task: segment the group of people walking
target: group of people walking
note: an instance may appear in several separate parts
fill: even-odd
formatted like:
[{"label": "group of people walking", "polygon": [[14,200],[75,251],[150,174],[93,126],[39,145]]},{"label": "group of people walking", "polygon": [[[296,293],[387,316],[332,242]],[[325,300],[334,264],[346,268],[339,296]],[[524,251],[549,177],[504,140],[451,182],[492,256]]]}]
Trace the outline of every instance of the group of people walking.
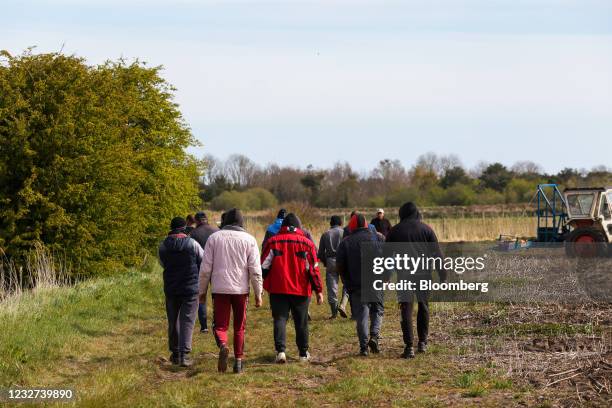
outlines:
[{"label": "group of people walking", "polygon": [[[228,345],[228,329],[233,314],[233,335],[234,373],[243,372],[244,343],[247,308],[251,289],[255,298],[255,307],[262,307],[264,290],[268,292],[274,327],[273,332],[277,364],[286,363],[286,326],[290,316],[294,320],[299,361],[310,361],[308,324],[310,317],[308,310],[312,295],[320,306],[323,302],[323,285],[319,268],[319,261],[326,267],[327,300],[331,311],[330,319],[336,319],[338,315],[348,317],[346,308],[350,303],[350,313],[355,321],[361,356],[380,352],[379,340],[384,310],[384,302],[363,302],[361,295],[361,244],[366,241],[385,242],[430,242],[437,245],[437,239],[432,229],[421,221],[419,212],[413,203],[406,203],[399,210],[400,222],[394,226],[385,218],[383,209],[379,209],[375,218],[369,223],[362,213],[353,212],[345,228],[340,216],[335,215],[330,218],[330,227],[320,238],[318,250],[310,233],[304,228],[298,216],[283,209],[278,212],[277,219],[267,228],[261,251],[254,237],[245,230],[243,214],[236,207],[222,214],[220,228],[210,224],[205,213],[199,212],[190,221],[178,216],[171,221],[170,232],[159,246],[159,258],[164,271],[164,287],[168,325],[168,338],[172,364],[187,366],[193,364],[190,355],[195,320],[198,315],[202,332],[207,332],[206,306],[207,292],[211,289],[213,305],[213,331],[216,343],[219,348],[218,369],[221,373],[227,370],[230,351]],[[402,358],[414,358],[412,323],[413,300],[400,301],[402,319],[401,324],[405,346]],[[429,315],[427,296],[419,296],[417,317],[418,351],[425,353],[427,346]],[[445,280],[444,272],[439,270],[441,280]]]}]

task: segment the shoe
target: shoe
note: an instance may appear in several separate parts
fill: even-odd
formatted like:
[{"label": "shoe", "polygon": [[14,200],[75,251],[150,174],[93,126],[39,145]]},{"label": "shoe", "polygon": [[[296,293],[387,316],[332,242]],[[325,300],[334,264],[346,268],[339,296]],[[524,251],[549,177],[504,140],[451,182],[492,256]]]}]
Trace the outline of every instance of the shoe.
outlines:
[{"label": "shoe", "polygon": [[401,354],[401,358],[406,359],[410,359],[415,357],[415,355],[413,347],[409,346],[406,346],[404,349],[403,353]]},{"label": "shoe", "polygon": [[311,357],[310,358],[310,354],[307,350],[305,355],[300,355],[299,360],[301,362],[309,362]]},{"label": "shoe", "polygon": [[328,319],[329,320],[333,320],[337,319],[337,315],[332,314]]},{"label": "shoe", "polygon": [[377,338],[371,337],[368,343],[369,348],[371,352],[376,354],[380,353],[380,351]]},{"label": "shoe", "polygon": [[221,372],[226,372],[228,363],[229,349],[226,345],[222,345],[220,348],[219,356],[218,361],[218,371]]},{"label": "shoe", "polygon": [[425,353],[427,350],[427,343],[425,342],[418,342],[417,351],[419,353]]},{"label": "shoe", "polygon": [[206,328],[202,328],[200,331],[200,333],[207,333],[210,331]]},{"label": "shoe", "polygon": [[181,353],[179,356],[179,365],[182,367],[189,367],[193,365],[193,362],[187,353]]},{"label": "shoe", "polygon": [[173,352],[170,357],[170,362],[174,365],[179,365],[179,356],[178,352]]},{"label": "shoe", "polygon": [[285,364],[286,362],[287,361],[285,352],[278,352],[276,356],[275,361],[278,364]]},{"label": "shoe", "polygon": [[363,357],[367,357],[369,355],[368,348],[366,347],[360,349],[359,355]]},{"label": "shoe", "polygon": [[346,318],[348,317],[346,311],[341,307],[339,307],[338,310],[338,312],[342,318]]},{"label": "shoe", "polygon": [[240,359],[236,359],[233,366],[233,372],[236,374],[241,374],[243,371],[243,367],[242,360]]}]

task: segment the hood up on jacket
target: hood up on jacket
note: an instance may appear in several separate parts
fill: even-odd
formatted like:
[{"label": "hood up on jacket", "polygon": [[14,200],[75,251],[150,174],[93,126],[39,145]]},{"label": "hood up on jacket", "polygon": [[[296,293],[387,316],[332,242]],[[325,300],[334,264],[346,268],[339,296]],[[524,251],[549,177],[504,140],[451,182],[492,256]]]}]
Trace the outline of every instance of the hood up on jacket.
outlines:
[{"label": "hood up on jacket", "polygon": [[352,232],[358,229],[363,228],[368,228],[368,224],[367,221],[363,215],[364,214],[354,214],[350,219],[348,227],[350,232]]},{"label": "hood up on jacket", "polygon": [[416,205],[411,202],[406,202],[399,210],[399,216],[401,221],[410,220],[421,220],[421,215]]},{"label": "hood up on jacket", "polygon": [[228,227],[228,226],[244,228],[244,220],[243,216],[241,212],[238,208],[232,208],[226,212],[222,218],[222,228]]}]

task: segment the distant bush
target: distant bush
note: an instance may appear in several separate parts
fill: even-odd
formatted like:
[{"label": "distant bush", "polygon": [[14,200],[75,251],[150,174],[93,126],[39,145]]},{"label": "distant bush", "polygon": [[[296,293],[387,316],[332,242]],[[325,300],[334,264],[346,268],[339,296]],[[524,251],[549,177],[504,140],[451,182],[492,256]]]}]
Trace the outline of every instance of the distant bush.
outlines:
[{"label": "distant bush", "polygon": [[0,51],[0,143],[0,247],[13,259],[23,257],[40,243],[63,258],[81,273],[95,274],[141,263],[144,251],[155,250],[158,239],[167,229],[168,221],[174,216],[186,213],[197,201],[198,162],[185,153],[185,148],[193,144],[194,140],[173,99],[173,88],[159,76],[159,68],[147,68],[143,63],[107,62],[98,66],[88,66],[82,58],[57,54],[32,54],[28,52],[16,57]]},{"label": "distant bush", "polygon": [[262,188],[253,188],[242,192],[233,190],[234,191],[226,191],[214,198],[211,202],[211,209],[219,211],[222,210],[226,210],[235,207],[244,210],[259,210],[268,209],[276,206],[278,202],[275,196],[270,192]]}]

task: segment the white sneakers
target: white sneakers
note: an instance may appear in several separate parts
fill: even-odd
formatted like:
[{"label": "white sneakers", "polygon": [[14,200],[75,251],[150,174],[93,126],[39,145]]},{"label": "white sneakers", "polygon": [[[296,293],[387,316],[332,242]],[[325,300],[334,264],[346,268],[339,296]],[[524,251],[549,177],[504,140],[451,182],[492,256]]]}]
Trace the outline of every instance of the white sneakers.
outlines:
[{"label": "white sneakers", "polygon": [[[284,364],[287,362],[287,358],[285,352],[278,352],[276,356],[275,361],[277,364]],[[311,358],[310,353],[307,351],[305,356],[300,356],[299,359],[300,362],[309,362]]]},{"label": "white sneakers", "polygon": [[305,356],[300,356],[299,359],[300,362],[309,362],[311,357],[310,358],[310,353],[307,351]]},{"label": "white sneakers", "polygon": [[287,360],[286,359],[286,354],[283,352],[278,352],[276,356],[275,362],[278,364],[285,364]]}]

